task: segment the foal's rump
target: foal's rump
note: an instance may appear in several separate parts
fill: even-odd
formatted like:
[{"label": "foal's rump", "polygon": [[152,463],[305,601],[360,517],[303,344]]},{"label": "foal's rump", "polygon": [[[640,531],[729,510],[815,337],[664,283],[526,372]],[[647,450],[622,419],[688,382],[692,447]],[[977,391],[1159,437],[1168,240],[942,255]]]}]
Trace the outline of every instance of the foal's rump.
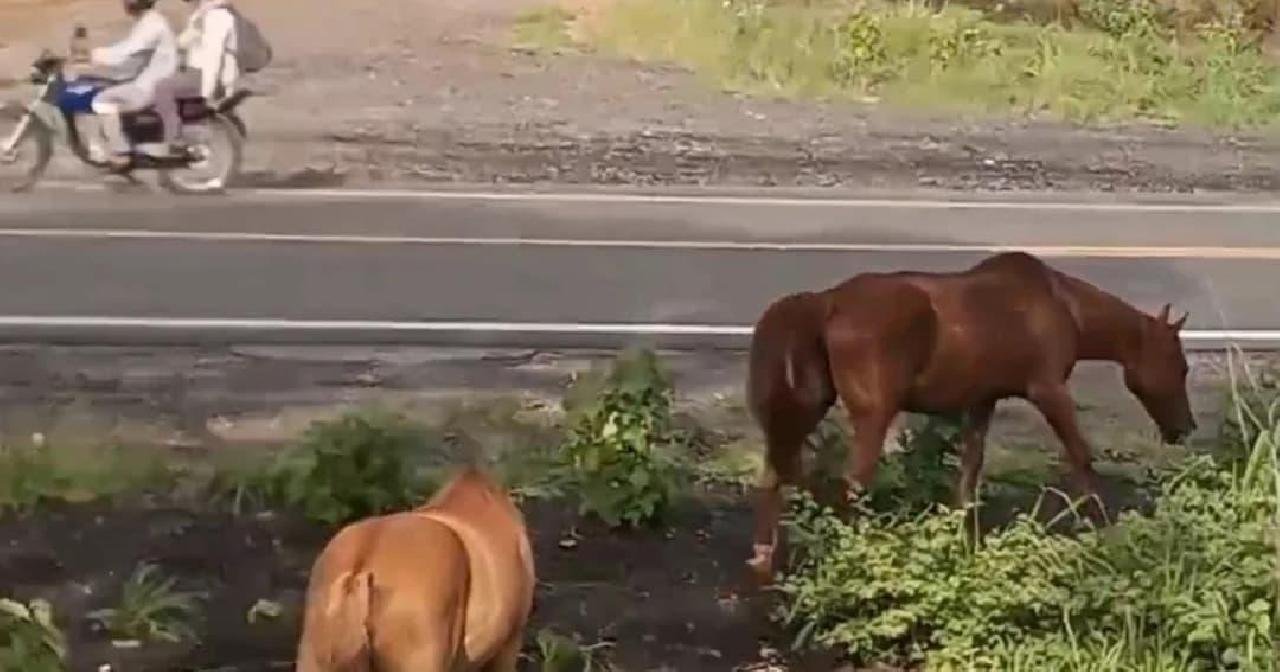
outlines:
[{"label": "foal's rump", "polygon": [[372,672],[376,670],[402,670],[406,660],[427,667],[446,664],[462,654],[463,629],[471,580],[468,552],[458,535],[447,525],[414,513],[400,513],[358,522],[342,530],[317,558],[308,592],[303,638],[299,653],[299,672]]}]

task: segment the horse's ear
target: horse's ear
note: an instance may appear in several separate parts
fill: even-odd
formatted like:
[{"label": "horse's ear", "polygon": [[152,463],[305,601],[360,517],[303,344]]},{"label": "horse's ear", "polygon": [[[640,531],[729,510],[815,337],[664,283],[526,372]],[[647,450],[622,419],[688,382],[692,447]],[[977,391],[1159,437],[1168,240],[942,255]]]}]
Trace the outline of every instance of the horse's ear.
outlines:
[{"label": "horse's ear", "polygon": [[1162,308],[1157,318],[1162,324],[1168,324],[1171,310],[1171,304],[1166,303]]},{"label": "horse's ear", "polygon": [[1189,317],[1189,311],[1184,313],[1184,315],[1175,322],[1170,325],[1175,332],[1180,331],[1186,323]]}]

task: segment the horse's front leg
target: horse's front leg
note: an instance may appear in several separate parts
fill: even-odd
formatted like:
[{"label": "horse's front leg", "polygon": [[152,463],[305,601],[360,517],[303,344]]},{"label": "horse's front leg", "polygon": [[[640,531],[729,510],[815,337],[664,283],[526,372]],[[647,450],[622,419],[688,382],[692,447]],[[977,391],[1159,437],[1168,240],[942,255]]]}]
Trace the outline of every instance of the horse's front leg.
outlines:
[{"label": "horse's front leg", "polygon": [[1091,450],[1079,428],[1074,402],[1064,382],[1033,387],[1029,392],[1028,398],[1044,416],[1062,443],[1065,456],[1071,469],[1077,490],[1088,497],[1084,511],[1096,525],[1105,525],[1109,523],[1098,477],[1092,466]]},{"label": "horse's front leg", "polygon": [[[969,411],[966,415],[960,439],[960,471],[956,493],[956,506],[963,509],[976,501],[976,491],[981,475],[984,458],[985,442],[996,402],[993,400],[979,404]],[[979,529],[979,519],[975,508],[969,515],[968,530],[976,536]]]}]

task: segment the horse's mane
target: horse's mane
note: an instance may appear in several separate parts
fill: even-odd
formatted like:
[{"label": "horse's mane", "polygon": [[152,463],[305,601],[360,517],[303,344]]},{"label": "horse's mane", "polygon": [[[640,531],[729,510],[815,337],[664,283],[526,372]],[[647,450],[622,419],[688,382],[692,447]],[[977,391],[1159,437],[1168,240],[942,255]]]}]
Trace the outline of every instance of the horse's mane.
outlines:
[{"label": "horse's mane", "polygon": [[445,508],[466,507],[470,504],[491,505],[497,501],[500,487],[484,469],[475,463],[466,465],[457,471],[422,508]]},{"label": "horse's mane", "polygon": [[1087,281],[1053,269],[1049,269],[1056,293],[1068,306],[1078,331],[1084,339],[1081,344],[1081,356],[1088,359],[1105,359],[1119,362],[1127,357],[1139,336],[1143,322],[1152,319],[1149,315],[1117,296]]}]

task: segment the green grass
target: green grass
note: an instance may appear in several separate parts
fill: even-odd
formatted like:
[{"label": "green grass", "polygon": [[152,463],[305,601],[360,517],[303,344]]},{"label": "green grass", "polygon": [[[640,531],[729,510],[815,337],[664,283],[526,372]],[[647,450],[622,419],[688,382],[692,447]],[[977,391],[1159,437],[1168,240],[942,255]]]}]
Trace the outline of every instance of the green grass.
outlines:
[{"label": "green grass", "polygon": [[172,482],[172,474],[165,463],[165,456],[160,450],[138,447],[61,444],[39,441],[23,445],[12,443],[0,446],[0,514],[8,510],[26,512],[42,504],[50,502],[84,502],[165,487]]},{"label": "green grass", "polygon": [[523,13],[517,17],[513,32],[514,45],[518,48],[539,48],[560,51],[570,48],[574,45],[567,27],[573,17],[570,13],[558,7],[553,6],[533,10]]},{"label": "green grass", "polygon": [[[1143,13],[1105,25],[1126,30],[1115,34],[1084,27],[995,22],[979,11],[951,7],[935,13],[918,3],[849,3],[833,0],[804,3],[772,3],[759,0],[617,0],[604,6],[597,17],[577,30],[594,50],[611,56],[685,64],[717,87],[766,95],[880,101],[892,106],[977,115],[1022,115],[1085,123],[1100,123],[1140,119],[1162,124],[1190,123],[1218,128],[1268,125],[1280,111],[1277,71],[1243,30],[1219,24],[1180,34],[1145,26]],[[560,48],[568,30],[545,25],[569,19],[560,11],[539,13],[538,31],[525,30],[525,39],[537,43],[539,34],[555,36],[547,45]]]}]

